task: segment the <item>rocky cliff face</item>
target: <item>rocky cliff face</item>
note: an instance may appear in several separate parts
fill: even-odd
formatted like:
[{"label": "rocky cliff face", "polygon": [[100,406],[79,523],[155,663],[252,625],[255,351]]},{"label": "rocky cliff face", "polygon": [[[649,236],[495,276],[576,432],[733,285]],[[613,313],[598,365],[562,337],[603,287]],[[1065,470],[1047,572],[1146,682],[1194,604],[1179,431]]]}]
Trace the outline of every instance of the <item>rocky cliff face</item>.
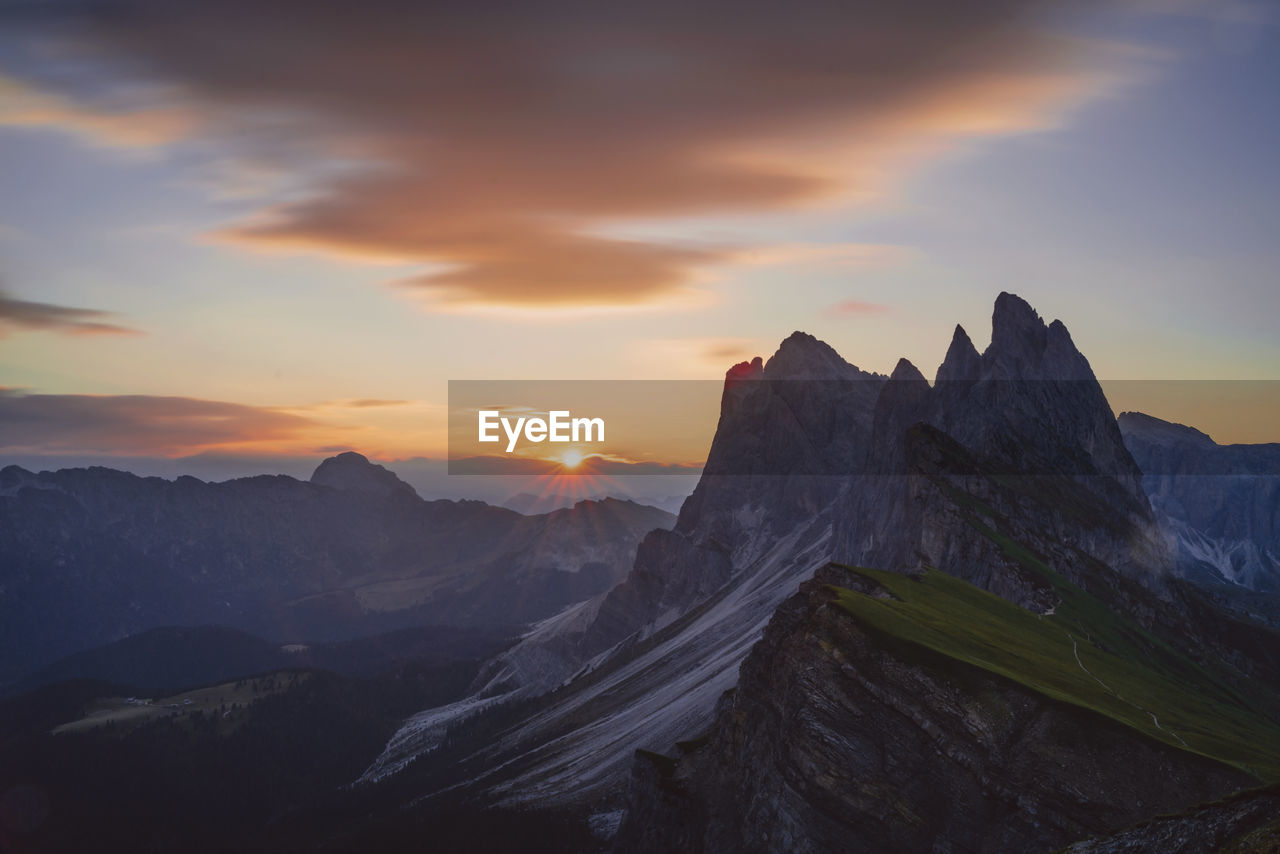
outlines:
[{"label": "rocky cliff face", "polygon": [[832,559],[906,572],[933,565],[1028,608],[1046,612],[1057,605],[1061,593],[1026,553],[1052,563],[1057,575],[1155,621],[1144,591],[1161,583],[1169,558],[1105,397],[1061,322],[1046,324],[1018,297],[1002,294],[993,313],[992,343],[981,355],[959,328],[933,387],[904,359],[889,378],[860,371],[813,337],[798,332],[785,340],[772,358],[737,364],[726,376],[721,415],[702,481],[684,505],[675,528],[645,538],[628,578],[608,594],[549,620],[484,671],[473,698],[452,712],[430,711],[409,722],[371,771],[377,778],[436,746],[450,715],[466,716],[477,706],[559,689],[554,703],[491,748],[490,763],[515,776],[493,782],[511,799],[587,799],[619,793],[634,748],[662,750],[710,723],[717,694],[735,683],[737,667],[777,606],[819,567]]},{"label": "rocky cliff face", "polygon": [[815,529],[815,521],[825,519],[844,484],[840,475],[864,464],[875,400],[885,380],[846,363],[828,345],[800,332],[785,340],[767,364],[758,359],[735,366],[727,373],[719,423],[701,482],[683,506],[673,530],[654,530],[639,546],[633,568],[624,581],[600,600],[543,627],[486,673],[490,690],[513,689],[536,692],[555,687],[592,659],[617,647],[638,644],[757,567],[779,540],[803,527]]},{"label": "rocky cliff face", "polygon": [[786,339],[768,362],[755,361],[734,366],[727,375],[718,425],[701,481],[683,506],[673,531],[656,531],[641,544],[632,572],[601,604],[599,615],[582,639],[582,655],[592,656],[639,632],[650,633],[720,589],[739,571],[757,561],[773,542],[827,512],[845,485],[842,475],[859,471],[867,456],[875,401],[885,380],[848,364],[828,345],[799,331]]},{"label": "rocky cliff face", "polygon": [[798,332],[785,340],[771,359],[738,364],[727,373],[719,423],[701,483],[685,503],[673,531],[654,531],[641,542],[628,578],[611,591],[549,620],[483,670],[472,697],[451,709],[426,711],[406,723],[365,777],[375,780],[401,769],[416,756],[435,750],[448,726],[493,703],[538,695],[571,682],[554,704],[491,746],[488,765],[503,769],[495,784],[510,799],[581,800],[605,792],[619,794],[636,743],[660,747],[709,722],[717,695],[734,682],[738,665],[778,604],[828,558],[837,496],[847,487],[845,473],[865,462],[875,399],[886,378],[860,371],[813,337]]},{"label": "rocky cliff face", "polygon": [[1189,577],[1202,582],[1234,584],[1257,591],[1280,592],[1280,444],[1256,445],[1219,445],[1199,430],[1137,413],[1122,413],[1117,420],[1127,445],[1144,473],[1143,486],[1175,545],[1180,570]]},{"label": "rocky cliff face", "polygon": [[[957,578],[997,595],[976,612],[944,596],[930,607],[871,584],[861,595],[865,613],[832,608],[832,586],[858,586],[856,576],[829,569],[779,610],[703,737],[691,730],[665,751],[640,743],[618,851],[855,851],[1048,850],[1280,774],[1249,765],[1261,744],[1280,745],[1275,728],[1278,638],[1262,626],[1229,617],[1170,575],[1173,559],[1142,488],[1141,475],[1098,384],[1061,323],[1045,324],[1022,300],[1002,294],[994,312],[992,343],[981,355],[959,328],[933,387],[904,359],[875,398],[865,462],[835,495],[828,555],[918,579]],[[1250,733],[1227,750],[1200,741],[1196,731],[1229,730],[1235,714]],[[891,602],[882,612],[865,603]]]},{"label": "rocky cliff face", "polygon": [[[932,388],[916,368],[903,359],[877,401],[870,471],[887,475],[848,491],[844,517],[857,521],[844,527],[837,557],[860,565],[907,568],[934,565],[1027,607],[1049,607],[1043,586],[1023,577],[1013,562],[970,525],[959,524],[953,496],[958,493],[1008,519],[1017,520],[1070,544],[1082,559],[1063,562],[1058,569],[1074,581],[1087,582],[1091,571],[1082,563],[1099,562],[1149,587],[1158,586],[1171,561],[1141,486],[1141,473],[1127,450],[1101,388],[1060,320],[1046,325],[1029,305],[1015,296],[1003,293],[995,302],[991,345],[979,356],[964,330],[958,326]],[[1044,536],[1025,530],[1020,533],[1047,547]]]},{"label": "rocky cliff face", "polygon": [[528,517],[478,502],[424,501],[387,470],[351,453],[322,462],[311,482],[266,476],[209,484],[187,476],[170,482],[101,468],[33,473],[11,466],[0,472],[0,679],[11,678],[60,656],[160,625],[222,624],[240,627],[277,640],[322,640],[421,623],[508,625],[539,619],[611,587],[629,568],[636,544],[651,529],[672,524],[670,514],[624,501],[590,502],[542,516]]},{"label": "rocky cliff face", "polygon": [[1255,782],[1249,773],[1136,732],[1098,711],[1048,696],[1020,681],[920,645],[839,608],[833,587],[858,588],[871,597],[892,598],[892,594],[856,574],[831,565],[782,606],[742,666],[738,686],[721,700],[713,727],[705,736],[677,745],[679,759],[642,752],[635,761],[630,799],[614,850],[621,854],[655,851],[716,852],[962,851],[1049,851],[1083,837],[1127,827],[1151,815],[1169,812]]},{"label": "rocky cliff face", "polygon": [[[1051,607],[1051,596],[1041,584],[1021,578],[1015,564],[969,526],[957,522],[951,499],[936,482],[939,474],[976,476],[980,485],[1001,476],[1021,489],[986,489],[982,496],[1011,515],[1034,515],[1044,526],[1064,533],[1088,557],[1150,584],[1170,562],[1140,484],[1140,473],[1126,449],[1100,386],[1061,321],[1046,325],[1026,302],[1003,293],[994,306],[991,345],[980,355],[959,326],[934,387],[904,358],[889,378],[859,371],[824,343],[800,332],[787,338],[767,364],[760,359],[735,366],[727,373],[720,420],[701,482],[684,505],[674,530],[654,532],[641,546],[629,578],[590,609],[549,626],[509,653],[503,668],[491,669],[492,690],[545,690],[561,683],[590,659],[624,642],[643,640],[727,585],[736,582],[781,540],[805,526],[830,541],[822,556],[875,566],[947,565],[948,571],[1023,604]],[[921,424],[935,427],[934,434],[964,457],[966,467],[956,471],[955,460],[922,460],[945,452],[925,449],[911,429]],[[1062,568],[1069,575],[1086,576],[1072,564]]]}]

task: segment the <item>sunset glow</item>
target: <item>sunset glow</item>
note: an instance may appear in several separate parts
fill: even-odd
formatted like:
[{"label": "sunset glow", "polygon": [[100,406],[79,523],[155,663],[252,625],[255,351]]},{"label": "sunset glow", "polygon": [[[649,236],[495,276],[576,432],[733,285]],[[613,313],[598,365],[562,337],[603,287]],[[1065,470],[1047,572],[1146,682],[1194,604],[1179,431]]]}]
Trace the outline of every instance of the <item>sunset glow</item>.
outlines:
[{"label": "sunset glow", "polygon": [[18,723],[0,733],[0,848],[30,850],[599,854],[1131,850],[1267,845],[1280,789],[1280,385],[1280,0],[632,0],[0,0],[0,719]]},{"label": "sunset glow", "polygon": [[[980,340],[994,293],[1011,289],[1068,326],[1102,380],[1268,380],[1280,376],[1276,242],[1267,225],[1280,219],[1280,117],[1265,81],[1280,76],[1276,25],[1263,4],[1139,4],[1118,10],[1062,3],[1053,16],[1025,3],[928,4],[931,27],[908,9],[799,3],[782,29],[760,15],[727,16],[676,3],[667,17],[609,3],[547,12],[548,40],[528,40],[525,16],[458,6],[447,27],[403,4],[362,5],[360,26],[288,3],[275,11],[195,6],[181,13],[141,0],[118,0],[119,16],[34,15],[7,21],[0,58],[0,157],[10,165],[0,197],[0,331],[5,349],[0,452],[28,464],[247,455],[313,462],[339,447],[384,459],[443,458],[450,446],[445,412],[449,379],[721,379],[734,363],[768,355],[796,328],[815,334],[861,368],[887,374],[903,355],[930,374],[958,320]],[[652,447],[613,436],[601,453],[681,463],[701,458],[716,417],[715,402],[686,411],[687,435]],[[1280,440],[1277,430],[1229,403],[1152,412],[1174,418],[1194,409],[1199,426],[1223,442]],[[136,32],[119,22],[148,19]]]}]

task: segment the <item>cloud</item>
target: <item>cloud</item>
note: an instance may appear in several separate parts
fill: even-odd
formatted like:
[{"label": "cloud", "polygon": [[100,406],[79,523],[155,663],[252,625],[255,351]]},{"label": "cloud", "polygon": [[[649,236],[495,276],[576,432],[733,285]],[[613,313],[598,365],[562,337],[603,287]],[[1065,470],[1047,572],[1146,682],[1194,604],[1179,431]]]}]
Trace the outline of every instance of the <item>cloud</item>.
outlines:
[{"label": "cloud", "polygon": [[718,401],[720,382],[725,370],[736,363],[748,360],[766,348],[766,342],[752,338],[721,336],[649,339],[638,342],[634,349],[635,361],[650,370],[665,376],[687,376],[711,380],[716,388],[714,399]]},{"label": "cloud", "polygon": [[790,266],[813,265],[840,267],[861,267],[884,266],[900,262],[910,257],[911,251],[908,247],[888,244],[837,243],[828,244],[796,243],[754,248],[746,251],[739,257],[742,262],[752,265],[786,265]]},{"label": "cloud", "polygon": [[347,405],[354,408],[366,408],[409,405],[412,401],[400,399],[386,399],[365,398],[348,401]]},{"label": "cloud", "polygon": [[704,352],[705,357],[720,362],[730,362],[734,360],[739,360],[750,352],[740,344],[729,342],[711,344]]},{"label": "cloud", "polygon": [[890,310],[888,306],[876,303],[858,300],[846,300],[834,304],[828,307],[827,311],[834,314],[848,316],[872,316],[884,314]]},{"label": "cloud", "polygon": [[132,335],[141,334],[138,330],[107,322],[114,315],[110,312],[15,299],[0,290],[0,338],[13,329],[47,330],[72,335]]},{"label": "cloud", "polygon": [[0,75],[0,126],[39,128],[55,128],[72,132],[94,143],[119,148],[152,147],[175,141],[196,131],[199,122],[195,114],[189,110],[173,108],[145,109],[117,107],[113,109],[96,107],[79,103],[72,99],[35,88],[11,77]]},{"label": "cloud", "polygon": [[313,423],[308,419],[294,414],[249,405],[191,398],[136,395],[53,395],[0,391],[0,449],[8,453],[104,453],[172,456],[197,453],[216,447],[294,438]]},{"label": "cloud", "polygon": [[700,271],[733,257],[724,247],[619,239],[615,228],[636,222],[721,214],[766,213],[874,197],[914,164],[961,139],[1053,127],[1065,109],[1113,84],[1111,57],[1102,46],[1053,34],[1035,19],[1046,4],[1037,0],[935,0],[766,3],[676,0],[635,3],[532,2],[406,3],[390,0],[361,3],[358,12],[335,0],[230,1],[104,0],[88,16],[35,16],[36,43],[53,41],[97,82],[44,72],[40,79],[57,89],[54,107],[28,108],[42,123],[111,136],[116,125],[95,127],[101,117],[138,116],[163,129],[143,136],[214,133],[248,158],[309,172],[310,187],[221,230],[219,238],[257,249],[320,252],[424,264],[406,283],[443,306],[618,306],[676,299],[694,287]]},{"label": "cloud", "polygon": [[422,405],[431,405],[424,402],[404,399],[360,398],[356,399],[342,399],[328,400],[310,404],[286,406],[278,409],[295,412],[338,411],[353,409],[368,409]]}]

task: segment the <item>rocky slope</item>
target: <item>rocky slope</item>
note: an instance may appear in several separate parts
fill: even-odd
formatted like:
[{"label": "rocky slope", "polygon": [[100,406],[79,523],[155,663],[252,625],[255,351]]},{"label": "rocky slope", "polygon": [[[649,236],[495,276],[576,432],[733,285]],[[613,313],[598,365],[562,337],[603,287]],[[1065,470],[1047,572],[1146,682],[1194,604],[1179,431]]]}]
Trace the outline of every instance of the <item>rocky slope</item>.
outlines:
[{"label": "rocky slope", "polygon": [[[629,852],[1046,851],[1091,834],[1111,830],[1256,782],[1248,772],[1185,749],[1177,741],[1139,734],[1115,718],[1083,704],[1052,697],[1019,680],[1017,671],[994,672],[980,657],[967,662],[845,611],[833,588],[862,588],[856,595],[892,601],[895,594],[868,577],[830,565],[780,608],[743,666],[737,688],[721,701],[714,726],[705,737],[679,745],[680,759],[642,752],[635,764],[631,798],[615,851]],[[997,620],[1002,605],[982,613]]]},{"label": "rocky slope", "polygon": [[[717,695],[736,680],[737,667],[778,604],[828,558],[836,495],[844,488],[842,478],[822,473],[843,471],[865,459],[875,397],[886,378],[860,371],[813,337],[796,332],[766,364],[759,360],[734,367],[726,380],[720,420],[703,476],[671,531],[653,531],[641,542],[628,578],[611,591],[546,621],[482,672],[473,696],[451,708],[428,710],[408,721],[365,775],[366,782],[381,779],[436,748],[450,727],[490,705],[541,694],[573,680],[552,704],[492,745],[479,765],[484,778],[514,800],[582,800],[602,791],[620,793],[635,744],[664,745],[709,722]],[[781,475],[779,461],[794,474]]]},{"label": "rocky slope", "polygon": [[547,621],[483,672],[471,698],[452,709],[430,710],[407,723],[365,778],[379,779],[434,749],[476,709],[554,690],[532,715],[510,727],[473,758],[477,782],[510,799],[541,802],[609,801],[621,794],[634,748],[663,751],[709,726],[718,695],[737,682],[737,668],[777,607],[821,566],[832,560],[910,572],[932,565],[1035,612],[1051,612],[1078,591],[1087,591],[1093,603],[1131,615],[1137,631],[1173,629],[1216,656],[1235,656],[1232,679],[1279,672],[1269,636],[1226,619],[1207,635],[1187,627],[1190,606],[1168,576],[1171,559],[1106,399],[1061,322],[1045,324],[1024,301],[1004,293],[995,304],[991,343],[981,355],[959,328],[933,387],[904,359],[890,378],[863,373],[813,337],[795,333],[770,360],[736,365],[726,377],[721,416],[702,482],[683,507],[675,529],[647,536],[625,581],[607,594]]},{"label": "rocky slope", "polygon": [[278,641],[335,639],[416,624],[508,625],[540,619],[612,587],[629,569],[636,543],[652,529],[671,525],[672,516],[654,508],[609,499],[532,517],[477,502],[423,501],[391,472],[349,452],[321,463],[310,483],[271,475],[209,484],[187,476],[169,481],[100,468],[33,473],[11,465],[0,472],[0,680],[7,680],[67,654],[162,625],[220,624],[238,627]]},{"label": "rocky slope", "polygon": [[1280,444],[1250,445],[1219,445],[1203,432],[1138,413],[1122,413],[1118,419],[1126,444],[1142,470],[1145,490],[1176,545],[1181,570],[1189,577],[1203,582],[1235,584],[1257,591],[1280,592]]},{"label": "rocky slope", "polygon": [[867,463],[838,496],[830,553],[844,561],[889,571],[826,569],[778,612],[742,668],[736,690],[722,698],[711,729],[657,752],[641,743],[617,851],[856,851],[1049,850],[1280,775],[1280,637],[1260,624],[1226,612],[1171,573],[1176,563],[1142,488],[1141,473],[1091,372],[1060,323],[1045,324],[1018,298],[1002,294],[994,312],[992,344],[981,355],[959,328],[933,387],[904,359],[877,396]]}]

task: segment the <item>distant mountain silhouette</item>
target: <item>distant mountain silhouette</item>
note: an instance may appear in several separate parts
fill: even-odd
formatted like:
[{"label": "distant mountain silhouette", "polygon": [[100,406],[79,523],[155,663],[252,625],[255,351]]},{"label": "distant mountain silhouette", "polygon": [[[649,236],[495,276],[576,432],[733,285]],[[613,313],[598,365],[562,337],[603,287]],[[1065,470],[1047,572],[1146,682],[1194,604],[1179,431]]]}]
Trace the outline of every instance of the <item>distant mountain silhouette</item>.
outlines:
[{"label": "distant mountain silhouette", "polygon": [[672,516],[655,508],[609,499],[531,517],[475,501],[424,501],[392,473],[351,452],[322,462],[309,483],[282,476],[262,476],[209,484],[187,476],[171,481],[97,467],[35,474],[12,465],[0,471],[0,682],[10,681],[60,657],[160,626],[213,624],[237,627],[277,642],[335,640],[422,624],[506,626],[548,617],[566,605],[608,589],[627,572],[636,543],[651,529],[671,525]]}]

